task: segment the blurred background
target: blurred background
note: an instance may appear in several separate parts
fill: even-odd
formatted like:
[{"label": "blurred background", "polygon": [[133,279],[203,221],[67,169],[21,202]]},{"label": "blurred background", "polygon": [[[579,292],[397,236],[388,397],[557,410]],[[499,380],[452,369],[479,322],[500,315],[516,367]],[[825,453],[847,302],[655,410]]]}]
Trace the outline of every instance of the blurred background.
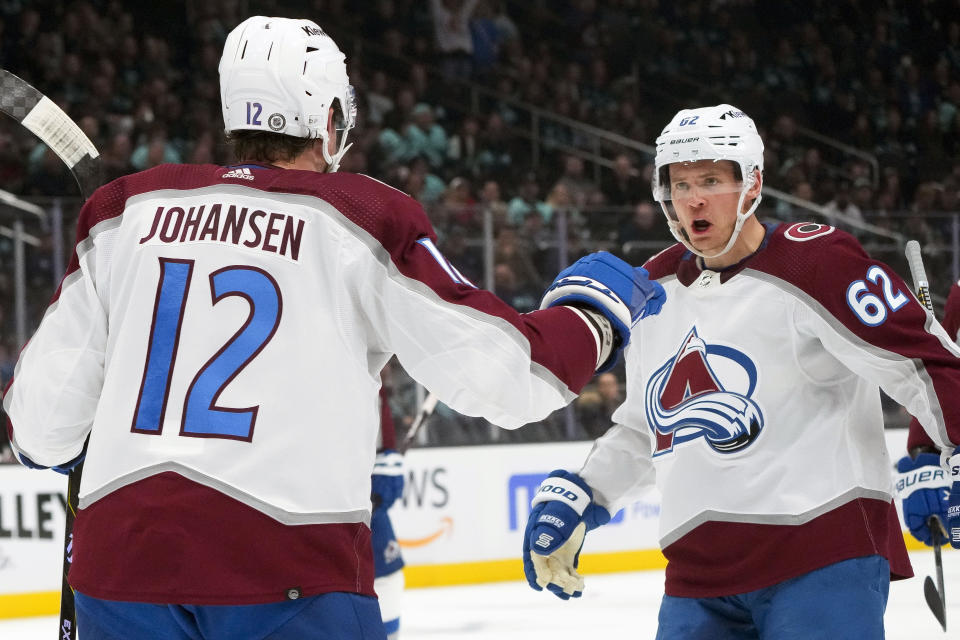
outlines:
[{"label": "blurred background", "polygon": [[[677,109],[729,102],[751,114],[765,141],[765,183],[760,219],[827,222],[855,234],[870,254],[909,278],[902,250],[907,239],[920,240],[938,310],[960,270],[960,0],[807,0],[802,2],[746,0],[500,0],[240,1],[129,3],[116,1],[0,0],[0,64],[46,93],[80,124],[102,153],[107,180],[166,162],[229,164],[222,128],[217,67],[227,32],[252,13],[314,19],[344,50],[359,102],[359,120],[341,170],[369,174],[413,196],[423,205],[438,232],[440,248],[461,273],[522,311],[532,310],[555,273],[588,251],[606,249],[638,265],[673,242],[650,188],[654,139]],[[0,203],[0,379],[6,385],[23,342],[35,329],[65,268],[80,202],[76,185],[60,160],[17,122],[0,114],[0,188],[40,207],[26,215]],[[439,406],[418,446],[594,439],[605,431],[624,394],[622,368],[597,377],[573,405],[512,433]],[[425,394],[395,362],[384,375],[401,438]],[[886,426],[905,426],[909,418],[899,406],[885,402]],[[4,431],[0,428],[0,461],[12,461]]]}]

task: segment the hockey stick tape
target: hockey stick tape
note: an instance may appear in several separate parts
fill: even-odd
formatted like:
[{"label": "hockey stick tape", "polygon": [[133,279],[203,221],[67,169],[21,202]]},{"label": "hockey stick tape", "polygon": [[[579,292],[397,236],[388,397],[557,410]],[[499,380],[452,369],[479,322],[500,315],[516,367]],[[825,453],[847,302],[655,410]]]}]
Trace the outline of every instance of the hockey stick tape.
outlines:
[{"label": "hockey stick tape", "polygon": [[88,155],[92,158],[96,158],[99,154],[96,148],[79,127],[54,103],[44,96],[36,106],[22,120],[23,125],[47,143],[54,152],[72,169],[84,156]]}]

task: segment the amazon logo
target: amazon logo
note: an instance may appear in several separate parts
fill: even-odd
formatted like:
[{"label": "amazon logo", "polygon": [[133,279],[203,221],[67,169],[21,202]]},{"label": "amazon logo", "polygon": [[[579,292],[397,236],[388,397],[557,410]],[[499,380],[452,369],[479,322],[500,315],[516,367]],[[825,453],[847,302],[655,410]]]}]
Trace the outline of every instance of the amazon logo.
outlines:
[{"label": "amazon logo", "polygon": [[[404,508],[430,508],[439,509],[445,507],[449,502],[449,491],[446,485],[447,470],[443,467],[412,469],[408,471],[401,501]],[[453,529],[453,518],[444,515],[439,521],[435,529],[424,535],[414,537],[396,538],[402,548],[413,548],[424,547],[450,534]]]},{"label": "amazon logo", "polygon": [[415,538],[398,538],[397,540],[401,547],[406,548],[416,548],[426,546],[452,532],[453,526],[453,519],[448,516],[441,518],[438,528],[429,534]]}]

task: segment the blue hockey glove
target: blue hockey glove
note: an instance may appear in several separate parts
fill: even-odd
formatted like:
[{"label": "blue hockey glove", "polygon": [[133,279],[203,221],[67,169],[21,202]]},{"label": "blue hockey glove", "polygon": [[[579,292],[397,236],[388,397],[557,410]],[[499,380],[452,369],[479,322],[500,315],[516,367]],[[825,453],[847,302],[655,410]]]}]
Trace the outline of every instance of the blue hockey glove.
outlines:
[{"label": "blue hockey glove", "polygon": [[601,314],[610,322],[617,338],[610,355],[598,368],[599,373],[615,366],[621,350],[629,344],[631,325],[642,317],[658,314],[666,298],[665,290],[658,282],[649,280],[649,273],[641,267],[635,268],[610,253],[601,251],[583,257],[561,272],[545,293],[540,305],[541,309],[559,305],[584,306]]},{"label": "blue hockey glove", "polygon": [[953,548],[960,549],[960,447],[957,447],[949,459],[948,466],[950,471],[952,484],[949,496],[949,501],[947,517],[947,527],[951,544]]},{"label": "blue hockey glove", "polygon": [[386,449],[377,454],[371,480],[372,486],[371,491],[375,509],[388,509],[402,495],[404,486],[403,463],[403,455],[396,451],[391,449]]},{"label": "blue hockey glove", "polygon": [[580,550],[586,532],[609,522],[611,517],[607,509],[592,502],[592,491],[585,481],[575,473],[556,469],[541,483],[532,502],[532,508],[525,530],[523,544],[523,561],[524,571],[528,584],[539,592],[545,587],[563,600],[581,596],[584,585],[583,579],[577,571]]},{"label": "blue hockey glove", "polygon": [[[902,505],[904,520],[913,536],[928,546],[933,546],[932,534],[928,521],[931,516],[938,516],[942,523],[946,524],[949,490],[949,485],[938,454],[932,453],[920,453],[914,458],[907,456],[900,459],[897,464],[898,475],[896,486]],[[947,540],[942,540],[940,544],[945,544]]]}]

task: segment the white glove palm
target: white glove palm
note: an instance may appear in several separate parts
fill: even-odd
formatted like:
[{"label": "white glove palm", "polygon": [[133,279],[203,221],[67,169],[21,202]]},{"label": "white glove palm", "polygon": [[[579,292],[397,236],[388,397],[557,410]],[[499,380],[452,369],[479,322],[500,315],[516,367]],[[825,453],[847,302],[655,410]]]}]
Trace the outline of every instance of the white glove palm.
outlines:
[{"label": "white glove palm", "polygon": [[567,541],[553,552],[548,555],[540,555],[535,551],[530,555],[536,574],[536,582],[542,588],[546,588],[548,584],[554,584],[560,587],[564,593],[571,596],[576,592],[582,592],[584,588],[584,578],[576,571],[575,562],[583,542],[586,531],[586,524],[581,522],[575,528]]}]

